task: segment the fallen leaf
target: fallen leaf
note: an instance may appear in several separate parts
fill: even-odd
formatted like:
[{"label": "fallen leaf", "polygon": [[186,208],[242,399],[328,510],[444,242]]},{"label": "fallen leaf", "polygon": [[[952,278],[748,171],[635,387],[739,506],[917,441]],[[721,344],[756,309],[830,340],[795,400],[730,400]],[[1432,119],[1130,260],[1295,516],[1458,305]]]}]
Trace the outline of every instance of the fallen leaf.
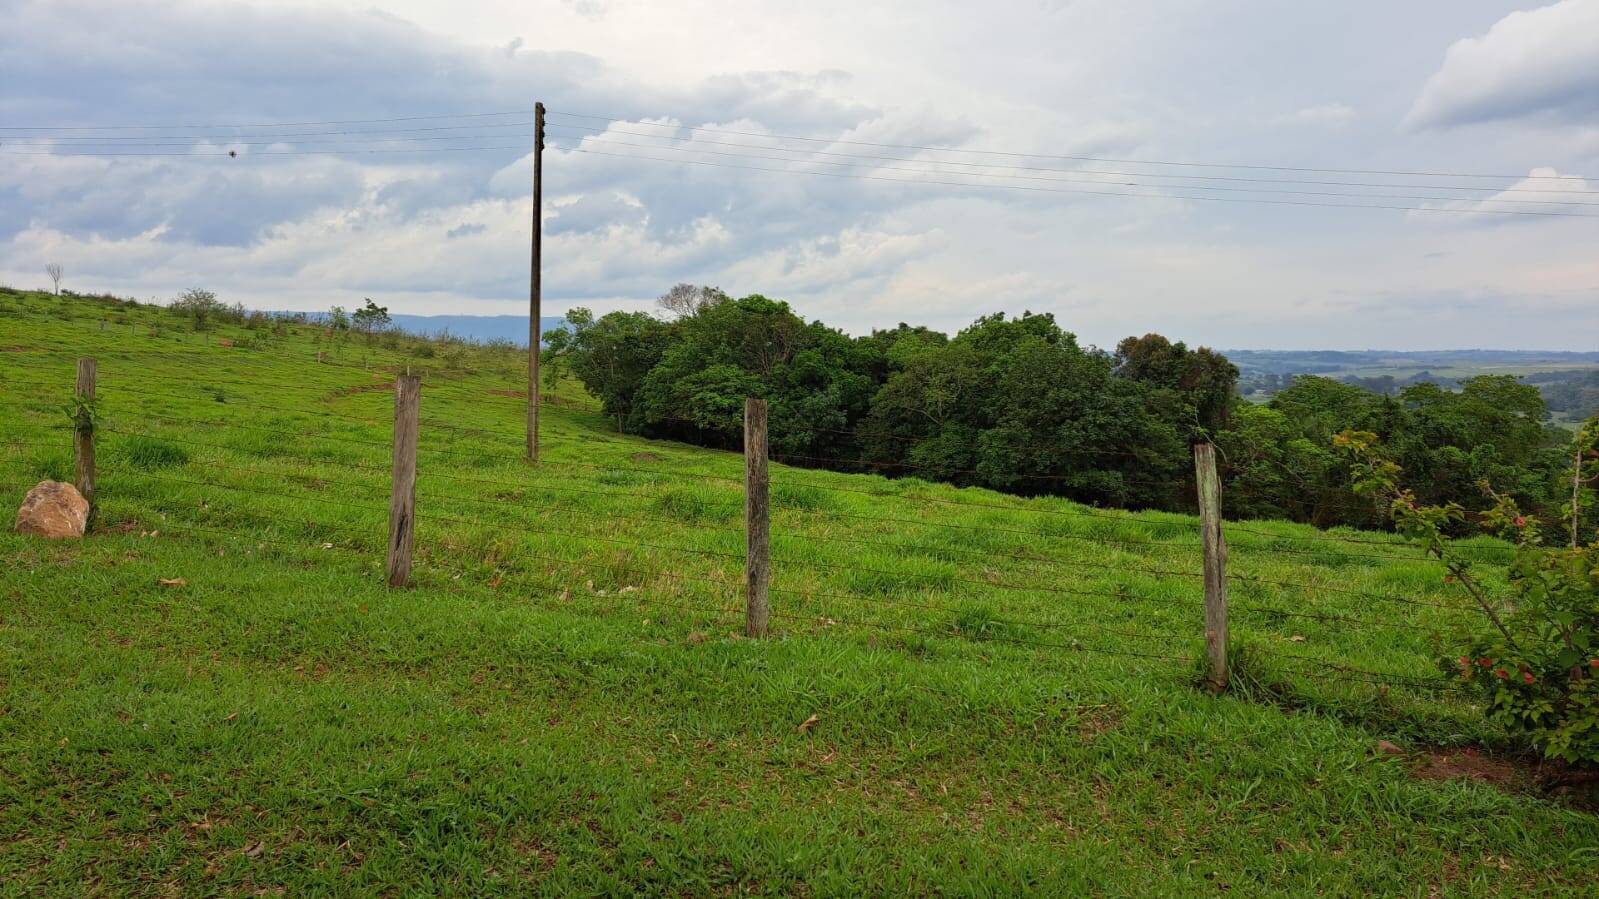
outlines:
[{"label": "fallen leaf", "polygon": [[688,643],[696,645],[704,643],[707,639],[707,635],[704,632],[694,631],[688,634],[686,638]]},{"label": "fallen leaf", "polygon": [[1405,755],[1405,750],[1388,740],[1379,740],[1376,745],[1376,749],[1380,752],[1389,755]]},{"label": "fallen leaf", "polygon": [[183,578],[162,578],[158,580],[159,585],[165,587],[180,587],[187,586],[188,582]]},{"label": "fallen leaf", "polygon": [[1290,637],[1291,642],[1301,643],[1305,642],[1306,638],[1304,636],[1295,634]]},{"label": "fallen leaf", "polygon": [[238,713],[234,712],[226,716],[223,720],[226,721],[233,721],[238,717]]},{"label": "fallen leaf", "polygon": [[243,849],[243,854],[248,857],[253,858],[259,857],[264,852],[264,847],[261,842],[257,842]]},{"label": "fallen leaf", "polygon": [[807,733],[817,725],[819,721],[819,717],[813,714],[797,727],[799,733]]}]

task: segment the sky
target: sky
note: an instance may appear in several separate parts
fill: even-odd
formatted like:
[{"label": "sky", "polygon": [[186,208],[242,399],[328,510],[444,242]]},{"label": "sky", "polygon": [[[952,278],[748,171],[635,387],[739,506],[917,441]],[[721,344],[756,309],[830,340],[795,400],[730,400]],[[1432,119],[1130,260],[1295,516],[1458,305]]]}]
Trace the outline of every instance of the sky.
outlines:
[{"label": "sky", "polygon": [[0,284],[44,287],[47,262],[64,266],[63,287],[164,300],[193,285],[255,308],[317,310],[370,298],[398,313],[515,314],[527,311],[533,101],[551,110],[544,164],[544,311],[646,309],[677,281],[785,299],[801,314],[858,334],[904,321],[954,331],[989,313],[1049,312],[1085,342],[1102,346],[1148,331],[1213,347],[1299,349],[1599,349],[1599,0],[1292,3],[1230,0],[1043,0],[834,2],[545,0],[255,2],[196,0],[0,0]]}]

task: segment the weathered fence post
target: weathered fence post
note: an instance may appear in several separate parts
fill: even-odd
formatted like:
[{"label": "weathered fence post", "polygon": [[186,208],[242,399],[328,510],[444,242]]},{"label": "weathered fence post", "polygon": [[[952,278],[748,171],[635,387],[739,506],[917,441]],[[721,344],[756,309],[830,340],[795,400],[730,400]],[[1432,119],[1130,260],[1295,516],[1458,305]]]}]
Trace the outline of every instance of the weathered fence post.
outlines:
[{"label": "weathered fence post", "polygon": [[392,588],[407,585],[411,565],[414,524],[416,463],[419,415],[420,381],[419,377],[406,375],[396,378],[392,479],[387,561],[388,583]]},{"label": "weathered fence post", "polygon": [[746,531],[746,636],[761,637],[767,633],[769,617],[769,512],[768,435],[767,402],[761,399],[747,398],[745,406],[744,439]]},{"label": "weathered fence post", "polygon": [[1222,525],[1220,480],[1216,468],[1214,448],[1210,443],[1194,445],[1194,455],[1204,561],[1205,621],[1205,639],[1210,671],[1208,679],[1212,692],[1221,692],[1228,684],[1227,652],[1228,630],[1225,569],[1227,553]]},{"label": "weathered fence post", "polygon": [[93,357],[82,357],[77,360],[75,392],[78,401],[74,416],[75,420],[74,436],[75,486],[89,506],[91,520],[94,514],[95,494],[95,425],[91,407],[96,395],[97,363]]}]

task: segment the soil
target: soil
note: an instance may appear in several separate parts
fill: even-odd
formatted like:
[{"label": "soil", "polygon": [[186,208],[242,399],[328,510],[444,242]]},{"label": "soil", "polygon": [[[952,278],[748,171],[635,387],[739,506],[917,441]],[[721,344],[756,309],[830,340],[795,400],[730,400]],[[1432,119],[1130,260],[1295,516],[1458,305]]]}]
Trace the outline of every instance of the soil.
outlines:
[{"label": "soil", "polygon": [[1504,787],[1525,786],[1539,775],[1536,767],[1486,755],[1473,746],[1460,749],[1425,751],[1415,756],[1411,774],[1419,779],[1432,780],[1468,779]]}]

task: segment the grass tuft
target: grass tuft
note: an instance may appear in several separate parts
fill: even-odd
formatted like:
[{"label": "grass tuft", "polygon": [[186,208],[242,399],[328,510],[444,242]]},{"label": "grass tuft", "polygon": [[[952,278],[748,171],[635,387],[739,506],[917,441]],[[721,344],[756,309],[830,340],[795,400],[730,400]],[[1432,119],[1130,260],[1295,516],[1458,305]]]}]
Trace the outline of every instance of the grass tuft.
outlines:
[{"label": "grass tuft", "polygon": [[172,443],[135,435],[124,440],[122,444],[122,451],[128,463],[141,469],[152,470],[179,467],[187,464],[190,460],[190,453],[184,448]]}]

